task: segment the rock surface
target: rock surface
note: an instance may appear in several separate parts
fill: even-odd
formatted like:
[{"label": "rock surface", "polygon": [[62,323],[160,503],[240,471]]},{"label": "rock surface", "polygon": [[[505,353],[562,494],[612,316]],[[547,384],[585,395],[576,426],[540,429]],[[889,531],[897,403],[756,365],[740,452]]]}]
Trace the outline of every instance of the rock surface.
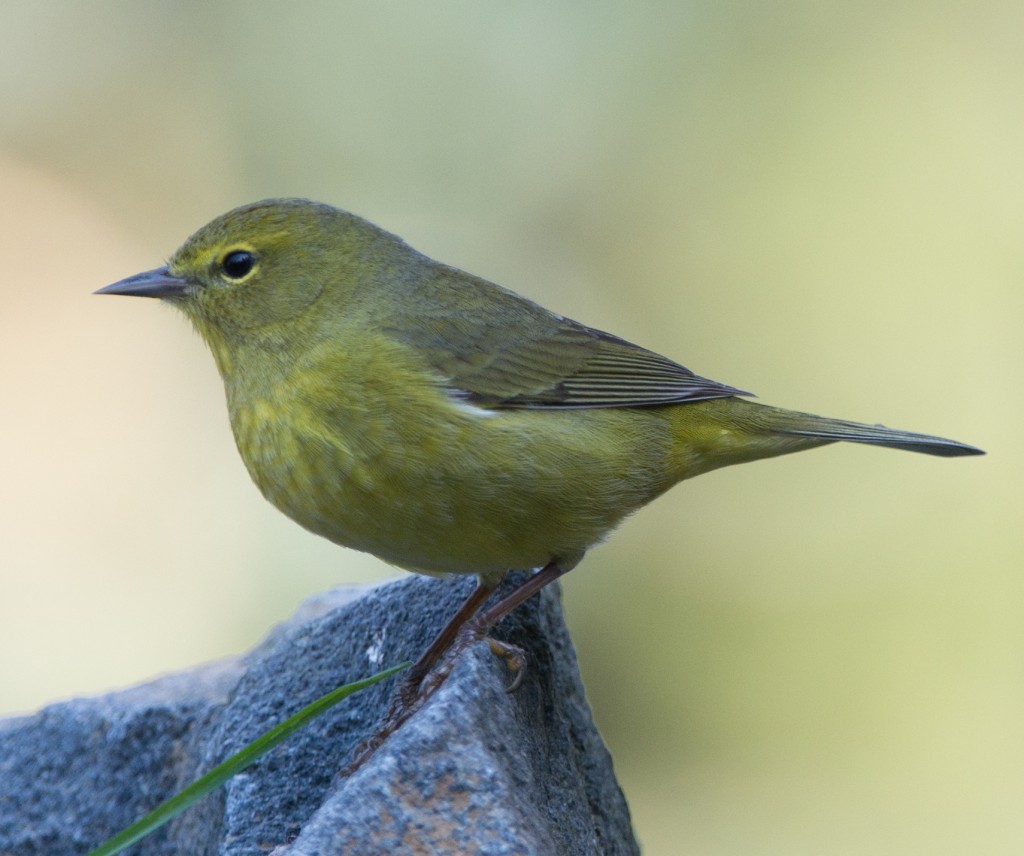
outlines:
[{"label": "rock surface", "polygon": [[[171,823],[129,849],[131,856],[257,856],[333,856],[337,854],[634,854],[639,852],[608,754],[592,722],[556,591],[549,588],[500,624],[494,636],[524,647],[530,664],[521,689],[510,695],[504,691],[510,675],[483,643],[462,658],[443,687],[350,778],[337,775],[356,744],[371,734],[396,679],[391,679],[345,700]],[[249,654],[105,696],[58,703],[30,716],[0,721],[0,856],[71,856],[85,853],[278,722],[331,689],[418,655],[468,592],[473,582],[409,577],[376,589],[338,589],[312,599]]]}]

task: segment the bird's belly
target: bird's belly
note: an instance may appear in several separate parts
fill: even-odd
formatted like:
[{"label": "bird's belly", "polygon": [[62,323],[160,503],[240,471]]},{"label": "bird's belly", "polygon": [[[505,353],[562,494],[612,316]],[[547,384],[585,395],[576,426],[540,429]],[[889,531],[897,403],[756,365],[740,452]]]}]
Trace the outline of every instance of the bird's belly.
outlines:
[{"label": "bird's belly", "polygon": [[623,518],[661,490],[634,475],[636,461],[591,455],[592,438],[581,438],[578,424],[555,420],[541,430],[520,412],[504,412],[477,423],[469,416],[425,423],[422,419],[403,425],[391,419],[375,424],[352,424],[343,432],[319,430],[314,419],[279,420],[271,409],[254,407],[233,415],[236,440],[251,476],[269,501],[304,527],[339,544],[366,551],[403,568],[428,573],[498,574],[512,568],[536,568],[554,559],[573,564]]}]

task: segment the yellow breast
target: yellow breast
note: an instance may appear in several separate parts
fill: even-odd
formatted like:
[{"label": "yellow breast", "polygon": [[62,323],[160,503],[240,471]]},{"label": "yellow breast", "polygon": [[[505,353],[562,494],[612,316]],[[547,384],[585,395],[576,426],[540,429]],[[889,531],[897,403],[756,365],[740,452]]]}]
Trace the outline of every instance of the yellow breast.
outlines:
[{"label": "yellow breast", "polygon": [[668,415],[626,410],[559,411],[478,409],[454,398],[441,384],[396,348],[383,345],[350,350],[342,362],[332,350],[254,394],[229,397],[233,428],[240,453],[254,481],[274,505],[305,527],[337,543],[367,551],[404,568],[430,573],[500,573],[509,569],[539,567],[555,557],[572,564],[621,519],[673,483],[666,474],[671,427]]}]

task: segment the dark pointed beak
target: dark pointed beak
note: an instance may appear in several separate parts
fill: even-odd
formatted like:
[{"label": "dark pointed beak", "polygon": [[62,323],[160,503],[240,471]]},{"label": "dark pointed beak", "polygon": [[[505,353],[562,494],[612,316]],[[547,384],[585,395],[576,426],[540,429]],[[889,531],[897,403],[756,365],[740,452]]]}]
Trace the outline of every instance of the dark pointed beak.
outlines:
[{"label": "dark pointed beak", "polygon": [[166,266],[132,276],[98,290],[94,294],[106,294],[151,297],[168,297],[183,296],[191,290],[192,286],[187,280],[171,275]]}]

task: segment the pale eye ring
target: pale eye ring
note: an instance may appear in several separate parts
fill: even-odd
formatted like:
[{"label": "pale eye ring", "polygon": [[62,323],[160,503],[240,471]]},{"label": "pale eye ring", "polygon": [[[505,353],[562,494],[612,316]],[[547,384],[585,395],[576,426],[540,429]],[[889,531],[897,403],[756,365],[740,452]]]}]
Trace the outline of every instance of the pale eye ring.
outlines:
[{"label": "pale eye ring", "polygon": [[257,262],[254,254],[246,250],[234,250],[225,255],[221,263],[221,269],[226,277],[233,280],[239,280],[245,278],[252,270]]}]

